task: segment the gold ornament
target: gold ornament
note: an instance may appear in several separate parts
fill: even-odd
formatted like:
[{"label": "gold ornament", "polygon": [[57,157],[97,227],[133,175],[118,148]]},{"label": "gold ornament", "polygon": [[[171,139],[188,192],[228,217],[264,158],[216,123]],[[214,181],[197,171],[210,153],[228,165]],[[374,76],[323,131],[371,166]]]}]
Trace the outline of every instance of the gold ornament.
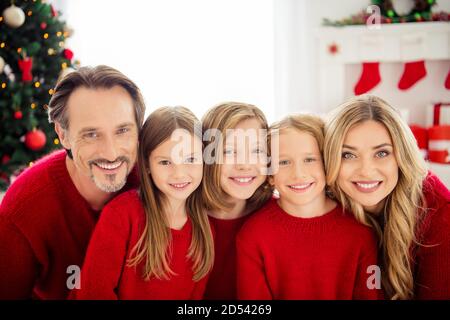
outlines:
[{"label": "gold ornament", "polygon": [[4,69],[5,64],[5,60],[0,56],[0,74],[2,74]]}]

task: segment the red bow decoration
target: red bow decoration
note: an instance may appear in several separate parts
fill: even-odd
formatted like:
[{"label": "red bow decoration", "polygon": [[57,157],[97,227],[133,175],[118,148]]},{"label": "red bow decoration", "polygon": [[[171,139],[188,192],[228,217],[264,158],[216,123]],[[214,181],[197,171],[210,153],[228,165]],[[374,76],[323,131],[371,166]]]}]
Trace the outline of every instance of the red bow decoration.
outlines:
[{"label": "red bow decoration", "polygon": [[58,15],[58,13],[53,6],[54,5],[50,5],[51,11],[52,18],[53,17],[57,17]]},{"label": "red bow decoration", "polygon": [[19,60],[18,62],[19,68],[22,72],[22,82],[28,82],[32,81],[33,77],[32,72],[31,73],[33,62],[31,57],[24,57],[23,60]]}]

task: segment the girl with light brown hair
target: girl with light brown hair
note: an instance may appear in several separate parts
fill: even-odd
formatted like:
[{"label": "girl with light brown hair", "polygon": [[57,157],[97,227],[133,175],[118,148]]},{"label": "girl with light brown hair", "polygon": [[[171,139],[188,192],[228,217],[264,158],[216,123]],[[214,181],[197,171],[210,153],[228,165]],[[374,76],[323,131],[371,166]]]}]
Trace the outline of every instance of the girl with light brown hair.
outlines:
[{"label": "girl with light brown hair", "polygon": [[205,151],[205,161],[202,190],[204,203],[208,213],[210,221],[215,231],[215,258],[214,267],[209,279],[205,295],[205,299],[236,299],[236,261],[235,238],[242,225],[252,213],[263,205],[271,197],[271,189],[266,180],[267,162],[267,132],[268,126],[264,115],[260,109],[253,105],[236,102],[226,102],[218,105],[209,110],[202,119]]},{"label": "girl with light brown hair", "polygon": [[141,185],[139,189],[127,192],[117,197],[104,209],[91,239],[81,274],[81,288],[75,291],[75,298],[83,299],[202,299],[208,276],[214,260],[213,238],[206,212],[202,206],[201,193],[201,184],[203,169],[201,124],[190,110],[183,107],[163,107],[155,111],[147,118],[140,133],[138,162]]},{"label": "girl with light brown hair", "polygon": [[324,157],[327,174],[327,181],[336,197],[346,209],[350,210],[359,221],[374,228],[378,234],[379,248],[379,255],[382,260],[382,280],[386,298],[395,299],[450,299],[450,192],[434,174],[427,172],[426,165],[420,153],[412,132],[396,110],[380,98],[369,95],[362,95],[351,99],[334,110],[325,126],[325,136]]}]

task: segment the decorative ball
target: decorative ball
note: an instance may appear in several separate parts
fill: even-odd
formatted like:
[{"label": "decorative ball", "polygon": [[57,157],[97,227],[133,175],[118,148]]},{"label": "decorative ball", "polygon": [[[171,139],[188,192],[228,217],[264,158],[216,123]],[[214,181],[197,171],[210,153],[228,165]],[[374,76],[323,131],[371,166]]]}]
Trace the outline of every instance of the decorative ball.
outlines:
[{"label": "decorative ball", "polygon": [[37,151],[41,149],[45,146],[46,141],[46,137],[43,131],[39,130],[40,129],[35,129],[35,130],[28,132],[25,136],[25,144],[30,150]]},{"label": "decorative ball", "polygon": [[72,51],[69,49],[64,49],[63,51],[63,55],[66,59],[71,60],[72,60],[72,59],[74,55],[73,51]]},{"label": "decorative ball", "polygon": [[21,26],[22,26],[25,21],[25,14],[23,10],[21,8],[17,7],[14,4],[4,10],[3,12],[3,16],[7,25],[12,28],[17,28]]},{"label": "decorative ball", "polygon": [[417,1],[405,0],[396,0],[391,2],[393,7],[393,8],[397,14],[401,16],[405,16],[409,14],[414,8],[416,4],[417,6]]},{"label": "decorative ball", "polygon": [[5,66],[5,61],[0,55],[0,74],[2,74]]},{"label": "decorative ball", "polygon": [[40,28],[43,30],[45,30],[47,27],[47,23],[45,22],[43,22],[40,24]]},{"label": "decorative ball", "polygon": [[17,110],[16,112],[15,110],[14,117],[17,121],[18,120],[22,119],[23,115],[23,113],[19,110]]}]

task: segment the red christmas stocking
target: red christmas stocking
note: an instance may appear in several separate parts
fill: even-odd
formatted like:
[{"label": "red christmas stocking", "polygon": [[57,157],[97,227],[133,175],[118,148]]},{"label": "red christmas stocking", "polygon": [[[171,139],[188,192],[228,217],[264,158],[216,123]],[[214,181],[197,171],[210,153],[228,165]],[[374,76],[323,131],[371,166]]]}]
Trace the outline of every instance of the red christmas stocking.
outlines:
[{"label": "red christmas stocking", "polygon": [[450,70],[445,81],[445,88],[449,90],[450,90]]},{"label": "red christmas stocking", "polygon": [[361,65],[363,67],[361,75],[357,84],[355,85],[354,90],[355,95],[358,95],[366,93],[377,85],[378,85],[381,80],[379,69],[379,62],[365,62]]},{"label": "red christmas stocking", "polygon": [[421,61],[408,62],[404,64],[404,70],[401,78],[398,84],[398,88],[402,90],[408,89],[420,80],[426,76],[427,72],[425,66],[425,60],[419,60]]}]

